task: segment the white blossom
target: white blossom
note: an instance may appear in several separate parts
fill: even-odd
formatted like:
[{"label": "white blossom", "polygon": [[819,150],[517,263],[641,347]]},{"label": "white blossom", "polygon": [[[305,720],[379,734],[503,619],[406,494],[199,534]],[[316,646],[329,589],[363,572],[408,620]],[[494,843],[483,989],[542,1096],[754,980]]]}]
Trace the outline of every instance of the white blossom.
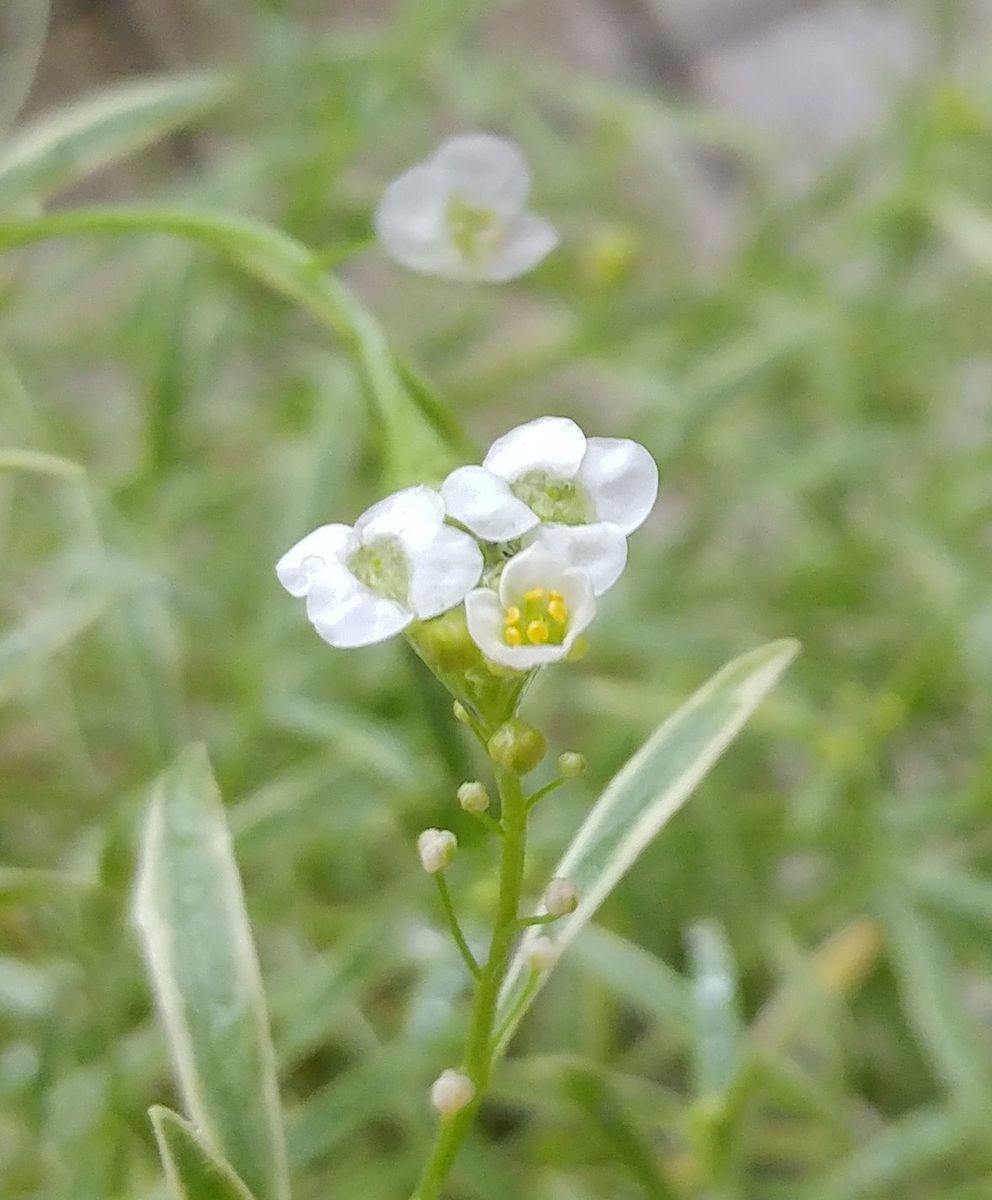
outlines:
[{"label": "white blossom", "polygon": [[446,1069],[435,1081],[430,1090],[431,1103],[441,1116],[452,1116],[462,1110],[475,1098],[475,1088],[470,1078],[462,1072],[454,1069]]},{"label": "white blossom", "polygon": [[536,266],[557,244],[558,234],[547,220],[525,209],[532,181],[525,161],[516,144],[491,134],[468,134],[444,141],[431,158],[409,169],[388,186],[375,215],[375,230],[386,252],[399,263],[417,272],[457,280],[501,282],[516,278]]},{"label": "white blossom", "polygon": [[381,641],[403,630],[416,619],[427,620],[457,605],[480,578],[484,560],[474,538],[445,524],[445,507],[439,494],[426,486],[415,486],[395,493],[368,509],[353,526],[332,523],[316,529],[291,548],[280,560],[275,570],[281,583],[295,597],[306,597],[308,617],[321,637],[334,647],[358,647]]},{"label": "white blossom", "polygon": [[502,571],[497,590],[483,586],[470,592],[465,600],[468,631],[488,659],[507,667],[524,671],[556,662],[569,653],[579,635],[588,627],[595,613],[595,599],[591,581],[585,570],[569,566],[542,546],[534,545],[512,558]]},{"label": "white blossom", "polygon": [[481,466],[462,466],[449,475],[440,489],[449,515],[487,542],[507,542],[523,539],[525,545],[539,545],[570,566],[583,568],[590,577],[597,596],[613,585],[623,571],[627,555],[626,537],[642,524],[657,500],[658,469],[647,448],[629,439],[587,437],[574,421],[560,417],[542,417],[513,429],[493,443]]},{"label": "white blossom", "polygon": [[436,874],[444,870],[452,864],[457,854],[457,839],[453,831],[428,828],[420,834],[417,841],[417,848],[423,870],[429,874]]}]

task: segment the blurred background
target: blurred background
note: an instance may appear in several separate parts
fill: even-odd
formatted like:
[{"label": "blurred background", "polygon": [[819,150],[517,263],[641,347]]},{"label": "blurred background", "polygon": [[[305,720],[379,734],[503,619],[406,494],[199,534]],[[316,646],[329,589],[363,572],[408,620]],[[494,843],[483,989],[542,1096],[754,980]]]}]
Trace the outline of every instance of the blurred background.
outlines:
[{"label": "blurred background", "polygon": [[[573,415],[590,433],[635,436],[660,460],[663,494],[579,666],[543,677],[528,703],[555,750],[582,749],[591,770],[537,814],[532,869],[534,893],[603,785],[641,739],[724,660],[775,636],[800,637],[805,652],[726,758],[615,894],[528,1018],[451,1187],[455,1200],[685,1198],[717,1200],[988,1200],[992,1195],[992,833],[990,507],[992,456],[992,3],[945,0],[579,0],[287,3],[238,0],[55,0],[37,75],[20,114],[42,7],[31,0],[4,0],[0,12],[0,121],[17,125],[128,78],[209,69],[233,78],[237,95],[135,155],[73,179],[49,208],[135,202],[254,215],[290,231],[339,270],[480,443],[543,412]],[[491,854],[453,804],[456,785],[483,769],[441,693],[399,641],[347,655],[322,646],[273,577],[275,558],[316,523],[352,519],[380,494],[376,438],[347,356],[314,322],[233,268],[177,239],[104,237],[52,242],[0,258],[0,448],[41,451],[77,465],[51,474],[0,469],[0,1188],[4,1200],[134,1200],[162,1196],[146,1106],[176,1100],[128,915],[136,841],[151,782],[188,737],[205,739],[227,801],[273,1014],[297,1198],[405,1197],[431,1127],[423,1090],[459,1046],[465,982],[411,848],[424,825],[452,826],[465,847],[450,881],[470,928],[482,929],[491,903]],[[535,206],[562,229],[563,245],[535,274],[507,287],[461,287],[403,274],[370,240],[370,214],[385,183],[454,131],[505,132],[523,145],[535,175]],[[717,1093],[704,1068],[711,1034],[692,1018],[687,933],[703,928],[737,997],[730,1070]]]}]

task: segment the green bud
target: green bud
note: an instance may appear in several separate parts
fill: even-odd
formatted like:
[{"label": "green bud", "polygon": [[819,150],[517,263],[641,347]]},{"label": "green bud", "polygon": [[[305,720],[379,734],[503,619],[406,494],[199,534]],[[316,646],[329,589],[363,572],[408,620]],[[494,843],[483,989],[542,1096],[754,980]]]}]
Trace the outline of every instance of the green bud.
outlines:
[{"label": "green bud", "polygon": [[522,776],[533,770],[544,758],[547,748],[546,739],[540,731],[517,718],[513,718],[499,727],[489,740],[488,751],[493,761],[506,772]]},{"label": "green bud", "polygon": [[587,768],[587,762],[585,756],[576,752],[564,752],[559,756],[558,763],[560,772],[563,778],[570,779],[576,778],[584,774]]},{"label": "green bud", "polygon": [[480,781],[469,781],[462,784],[459,788],[457,794],[459,802],[463,810],[470,813],[483,813],[490,807],[490,797],[486,788]]},{"label": "green bud", "polygon": [[468,632],[464,608],[460,606],[421,624],[409,635],[415,641],[421,655],[432,668],[444,672],[466,671],[479,666],[482,660],[481,653]]}]

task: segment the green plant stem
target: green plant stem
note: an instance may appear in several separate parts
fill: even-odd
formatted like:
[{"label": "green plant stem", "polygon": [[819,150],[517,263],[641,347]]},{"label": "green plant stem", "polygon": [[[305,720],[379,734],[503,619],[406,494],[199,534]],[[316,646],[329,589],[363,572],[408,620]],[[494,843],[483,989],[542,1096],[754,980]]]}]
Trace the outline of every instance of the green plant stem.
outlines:
[{"label": "green plant stem", "polygon": [[435,1142],[412,1200],[439,1200],[444,1182],[469,1131],[489,1083],[495,1047],[494,1029],[499,993],[507,971],[517,929],[525,860],[527,809],[520,781],[517,776],[497,770],[497,781],[501,799],[504,834],[500,872],[499,897],[488,957],[477,982],[462,1066],[475,1088],[474,1100],[457,1114],[440,1120]]},{"label": "green plant stem", "polygon": [[474,979],[478,980],[481,973],[480,968],[468,945],[455,912],[450,893],[445,878],[441,872],[436,872],[434,876],[438,889],[443,909],[456,945],[467,968]]},{"label": "green plant stem", "polygon": [[567,778],[563,776],[559,776],[537,790],[528,798],[526,802],[528,810],[532,808],[541,800],[567,782]]}]

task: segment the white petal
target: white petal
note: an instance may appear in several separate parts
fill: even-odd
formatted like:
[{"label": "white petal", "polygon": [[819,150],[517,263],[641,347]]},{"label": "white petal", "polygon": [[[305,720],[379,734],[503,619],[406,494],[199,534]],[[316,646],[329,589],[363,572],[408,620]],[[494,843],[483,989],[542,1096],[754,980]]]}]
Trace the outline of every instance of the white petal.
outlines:
[{"label": "white petal", "polygon": [[313,580],[323,565],[338,558],[345,552],[352,537],[352,527],[342,524],[329,524],[320,527],[304,537],[282,556],[276,566],[277,577],[286,590],[293,596],[302,597],[309,591]]},{"label": "white petal", "polygon": [[355,532],[364,546],[381,537],[398,537],[409,555],[414,555],[432,542],[444,520],[444,504],[439,494],[429,487],[419,485],[396,492],[371,507],[356,521]]},{"label": "white petal", "polygon": [[565,564],[585,571],[591,579],[595,595],[600,595],[612,587],[624,570],[627,558],[627,542],[624,533],[618,526],[603,522],[589,525],[569,526],[548,523],[540,526],[527,538],[530,545],[556,557]]},{"label": "white petal", "polygon": [[445,175],[450,194],[471,204],[505,217],[515,215],[523,208],[530,190],[530,177],[526,162],[520,150],[513,142],[491,134],[471,134],[455,137],[443,143],[429,162],[432,167]]},{"label": "white petal", "polygon": [[461,261],[450,244],[448,224],[449,182],[446,172],[429,164],[421,164],[400,175],[386,190],[377,208],[374,221],[376,233],[385,250],[394,260],[415,271],[430,274],[445,274]]},{"label": "white petal", "polygon": [[495,592],[487,588],[479,588],[469,593],[465,600],[467,625],[470,635],[486,657],[499,664],[514,669],[524,671],[552,663],[562,658],[567,652],[567,646],[528,646],[512,647],[506,644],[503,638],[504,609]]},{"label": "white petal", "polygon": [[504,609],[514,605],[518,606],[524,593],[535,588],[556,589],[558,577],[570,566],[545,546],[532,545],[513,557],[505,566],[499,580],[499,598]]},{"label": "white petal", "polygon": [[413,567],[409,591],[409,604],[418,618],[425,619],[436,616],[461,603],[467,592],[478,583],[483,567],[482,553],[474,539],[466,533],[443,525],[433,542],[412,559]]},{"label": "white petal", "polygon": [[382,641],[401,631],[413,620],[412,613],[396,602],[376,595],[358,581],[344,567],[332,574],[324,573],[314,584],[307,598],[308,617],[319,635],[331,645],[340,648],[354,648]]},{"label": "white petal", "polygon": [[466,466],[457,469],[448,476],[440,488],[448,515],[462,523],[484,540],[492,542],[508,541],[517,538],[538,524],[538,519],[528,506],[514,496],[506,481],[480,466]]},{"label": "white petal", "polygon": [[592,500],[598,520],[616,524],[627,535],[640,526],[653,508],[658,493],[658,467],[645,447],[630,439],[590,438],[587,443],[587,449],[576,477]]},{"label": "white petal", "polygon": [[500,244],[481,264],[477,278],[487,282],[505,282],[516,278],[528,272],[538,265],[558,244],[559,236],[553,225],[544,218],[534,213],[526,212],[512,219],[502,232]]},{"label": "white petal", "polygon": [[543,470],[563,479],[571,479],[578,470],[586,451],[586,438],[579,426],[569,418],[553,417],[542,417],[517,427],[495,441],[484,459],[483,467],[511,483],[524,473],[535,470]]}]

